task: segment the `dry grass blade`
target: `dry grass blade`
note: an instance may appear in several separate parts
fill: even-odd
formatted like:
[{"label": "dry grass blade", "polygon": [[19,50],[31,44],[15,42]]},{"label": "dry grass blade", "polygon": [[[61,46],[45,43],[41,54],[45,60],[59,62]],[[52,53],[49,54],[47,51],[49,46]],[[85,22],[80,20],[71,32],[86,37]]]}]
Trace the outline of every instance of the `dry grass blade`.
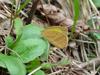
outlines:
[{"label": "dry grass blade", "polygon": [[11,4],[11,1],[9,0],[0,0],[0,2],[5,3]]}]

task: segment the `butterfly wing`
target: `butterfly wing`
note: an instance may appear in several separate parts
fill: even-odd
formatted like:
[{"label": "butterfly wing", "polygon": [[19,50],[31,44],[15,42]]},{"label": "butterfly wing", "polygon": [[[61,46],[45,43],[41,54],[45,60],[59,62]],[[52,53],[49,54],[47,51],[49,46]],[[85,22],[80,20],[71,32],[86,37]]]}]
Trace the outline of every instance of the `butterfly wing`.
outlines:
[{"label": "butterfly wing", "polygon": [[62,32],[61,28],[57,27],[50,27],[46,29],[45,29],[42,34],[43,34],[44,37],[52,44],[59,48],[63,48],[67,47],[68,43],[68,39],[67,35],[63,30]]}]

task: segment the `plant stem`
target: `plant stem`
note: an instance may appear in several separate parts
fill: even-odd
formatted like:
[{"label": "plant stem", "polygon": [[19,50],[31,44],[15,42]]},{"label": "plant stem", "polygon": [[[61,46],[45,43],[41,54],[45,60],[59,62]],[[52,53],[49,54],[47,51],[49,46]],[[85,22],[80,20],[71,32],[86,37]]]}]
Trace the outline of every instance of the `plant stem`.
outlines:
[{"label": "plant stem", "polygon": [[40,1],[41,0],[33,0],[32,3],[33,3],[30,11],[28,14],[28,18],[26,20],[26,24],[30,24],[34,15],[35,12],[38,4]]},{"label": "plant stem", "polygon": [[34,73],[42,68],[42,66],[40,66],[28,74],[29,75],[35,74]]}]

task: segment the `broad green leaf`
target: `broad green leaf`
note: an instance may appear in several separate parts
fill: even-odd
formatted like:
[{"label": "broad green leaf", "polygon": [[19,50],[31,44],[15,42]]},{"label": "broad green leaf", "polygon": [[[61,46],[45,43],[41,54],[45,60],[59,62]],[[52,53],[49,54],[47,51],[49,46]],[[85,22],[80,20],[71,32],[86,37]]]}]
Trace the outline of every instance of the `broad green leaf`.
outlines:
[{"label": "broad green leaf", "polygon": [[39,70],[35,72],[36,73],[32,75],[47,75],[41,70]]},{"label": "broad green leaf", "polygon": [[100,0],[92,0],[94,3],[96,7],[100,8]]},{"label": "broad green leaf", "polygon": [[[29,39],[24,41],[24,44],[27,47],[27,51],[24,52],[21,55],[22,58],[25,62],[28,62],[31,61],[42,55],[47,47],[47,45],[48,43],[45,41],[41,39],[37,39],[37,38],[36,39]],[[29,43],[30,43],[30,44]],[[30,45],[30,46],[29,46]]]},{"label": "broad green leaf", "polygon": [[6,65],[6,67],[8,70],[10,74],[11,75],[26,75],[26,70],[24,64],[17,58],[12,56],[8,56],[3,54],[0,54],[0,62],[4,62],[2,64]]},{"label": "broad green leaf", "polygon": [[[37,38],[41,38],[42,37],[41,33],[43,29],[44,28],[40,27],[36,24],[30,24],[25,26],[24,26],[20,33],[20,34],[16,39],[14,43],[12,44],[10,48],[12,48],[18,44],[16,43],[19,43],[21,41],[26,40],[24,39]],[[16,23],[15,27],[16,25],[17,25]],[[16,28],[17,28],[18,27],[16,27]],[[21,34],[21,32],[22,32],[22,33]]]},{"label": "broad green leaf", "polygon": [[14,42],[13,38],[9,35],[5,38],[5,42],[8,47],[10,47]]},{"label": "broad green leaf", "polygon": [[[48,41],[43,39],[41,33],[43,30],[43,28],[38,26],[37,24],[30,24],[28,25],[23,27],[23,29],[21,35],[19,36],[18,37],[15,41],[11,46],[10,48],[19,54],[22,59],[23,59],[24,63],[26,63],[35,59],[42,55],[46,50],[46,54],[45,54],[47,58],[48,54],[47,53],[49,45]],[[11,53],[11,54],[15,56],[15,53]]]},{"label": "broad green leaf", "polygon": [[43,29],[44,28],[40,27],[36,24],[30,24],[28,25],[23,27],[22,31],[21,29],[22,33],[22,34],[17,37],[15,41],[11,46],[10,48],[12,48],[17,45],[17,43],[21,42],[26,39],[34,38],[38,38],[42,37],[41,33]]},{"label": "broad green leaf", "polygon": [[14,21],[14,26],[17,37],[20,35],[23,27],[23,23],[21,19],[20,18],[16,18]]},{"label": "broad green leaf", "polygon": [[34,39],[29,39],[20,41],[20,42],[12,49],[18,53],[25,63],[26,63],[35,59],[43,54],[47,47],[48,43],[49,42],[44,41],[43,39],[37,38],[32,38]]},{"label": "broad green leaf", "polygon": [[43,30],[43,28],[38,26],[38,25],[34,23],[35,24],[31,24],[24,26],[21,39],[33,38],[42,37],[41,33]]}]

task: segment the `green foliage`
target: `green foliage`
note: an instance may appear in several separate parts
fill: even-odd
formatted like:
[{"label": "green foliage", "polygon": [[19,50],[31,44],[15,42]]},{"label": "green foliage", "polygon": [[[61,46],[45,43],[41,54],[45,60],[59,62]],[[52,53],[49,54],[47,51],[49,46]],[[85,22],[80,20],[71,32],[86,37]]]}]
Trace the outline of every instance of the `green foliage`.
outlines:
[{"label": "green foliage", "polygon": [[38,70],[37,73],[36,71],[34,75],[45,75],[45,74],[42,70]]},{"label": "green foliage", "polygon": [[42,66],[43,69],[49,69],[53,67],[54,65],[55,67],[55,64],[47,63],[43,63]]},{"label": "green foliage", "polygon": [[72,32],[75,32],[75,30],[78,18],[79,18],[79,16],[80,12],[79,14],[80,10],[79,12],[80,8],[78,7],[80,7],[79,2],[79,0],[74,0],[74,23],[72,27]]},{"label": "green foliage", "polygon": [[47,45],[47,49],[46,47],[45,51],[41,57],[40,57],[42,61],[47,61],[48,60],[49,50],[49,46],[50,46],[48,42]]},{"label": "green foliage", "polygon": [[94,3],[96,7],[100,8],[100,0],[92,0]]},{"label": "green foliage", "polygon": [[18,12],[16,12],[17,16],[23,8],[24,9],[26,6],[31,0],[24,0],[23,4],[19,5],[21,6],[17,8],[20,8],[15,10]]},{"label": "green foliage", "polygon": [[[95,29],[93,27],[93,23],[94,21],[94,25],[97,21],[100,21],[100,19],[95,18],[91,18],[91,19],[87,21],[87,23],[91,29]],[[91,37],[95,40],[100,39],[100,33],[98,32],[97,32],[93,31],[95,32],[90,32]],[[100,30],[100,25],[95,25],[96,29],[94,30]]]},{"label": "green foliage", "polygon": [[3,54],[0,54],[0,66],[6,68],[7,68],[10,73],[10,75],[25,75],[26,73],[25,65],[22,63],[22,61],[17,58],[12,56],[8,56]]},{"label": "green foliage", "polygon": [[49,69],[53,67],[59,65],[63,65],[61,66],[66,65],[67,65],[71,63],[71,61],[66,58],[62,58],[59,62],[55,63],[48,63],[50,62],[46,63],[43,63],[42,66],[43,69]]},{"label": "green foliage", "polygon": [[9,47],[11,47],[11,46],[14,42],[12,37],[9,35],[8,35],[5,40],[6,45]]},{"label": "green foliage", "polygon": [[93,33],[93,35],[94,35],[96,39],[100,39],[100,33]]},{"label": "green foliage", "polygon": [[[10,36],[10,35],[5,38],[5,42],[8,48],[9,48],[14,51],[10,52],[10,55],[13,59],[13,57],[17,59],[22,60],[23,63],[29,63],[36,60],[37,58],[42,57],[40,58],[47,57],[44,59],[47,60],[46,58],[48,58],[49,50],[48,52],[49,48],[49,44],[48,41],[43,38],[41,34],[41,33],[43,30],[43,28],[38,26],[37,24],[31,24],[24,26],[23,27],[23,22],[19,19],[21,18],[18,18],[14,20],[14,25],[16,36],[15,40],[12,39],[14,38]],[[27,65],[28,69],[28,71],[32,71],[30,70],[34,68],[31,68],[36,65],[37,65],[37,67],[41,64],[36,64],[32,63],[29,65]],[[4,67],[6,66],[1,63],[3,62],[0,62],[1,66]],[[16,64],[14,67],[18,67]],[[18,54],[20,57],[20,58],[17,56]],[[40,61],[36,61],[39,63],[40,63]],[[17,55],[15,54],[16,52],[17,54]],[[7,59],[8,61],[10,60],[8,59]],[[22,67],[21,70],[23,70]],[[13,70],[12,67],[11,69]],[[19,75],[21,74],[16,74]],[[40,60],[42,59],[38,59]],[[14,75],[13,73],[12,75]],[[23,75],[22,73],[21,75]]]},{"label": "green foliage", "polygon": [[36,59],[28,63],[26,67],[28,72],[30,72],[34,69],[35,69],[41,65],[40,60],[38,59]]},{"label": "green foliage", "polygon": [[71,63],[71,61],[70,61],[66,58],[62,58],[61,61],[58,62],[59,65],[67,65]]},{"label": "green foliage", "polygon": [[22,37],[21,35],[21,41],[22,39],[33,38],[42,38],[41,32],[43,31],[43,28],[38,26],[37,24],[30,24],[23,27]]},{"label": "green foliage", "polygon": [[[35,24],[30,24],[26,26],[23,27],[21,20],[17,18],[15,21],[14,28],[15,26],[15,31],[17,36],[16,40],[10,47],[11,49],[18,53],[23,60],[24,63],[26,63],[33,60],[42,55],[45,51],[46,50],[48,49],[48,41],[43,39],[41,33],[43,29],[43,28],[38,26]],[[7,43],[6,44],[10,42],[9,40],[5,42]],[[15,56],[14,52],[13,54],[12,52],[11,54]],[[9,45],[8,46],[9,48]]]},{"label": "green foliage", "polygon": [[35,59],[43,54],[45,49],[46,49],[47,44],[44,40],[37,38],[33,38],[35,39],[30,39],[19,41],[19,43],[17,43],[17,44],[14,48],[13,46],[13,50],[17,52],[23,60],[25,63],[26,63]]},{"label": "green foliage", "polygon": [[19,18],[18,18],[14,20],[14,26],[17,37],[21,34],[21,30],[23,26],[23,23],[21,19]]}]

